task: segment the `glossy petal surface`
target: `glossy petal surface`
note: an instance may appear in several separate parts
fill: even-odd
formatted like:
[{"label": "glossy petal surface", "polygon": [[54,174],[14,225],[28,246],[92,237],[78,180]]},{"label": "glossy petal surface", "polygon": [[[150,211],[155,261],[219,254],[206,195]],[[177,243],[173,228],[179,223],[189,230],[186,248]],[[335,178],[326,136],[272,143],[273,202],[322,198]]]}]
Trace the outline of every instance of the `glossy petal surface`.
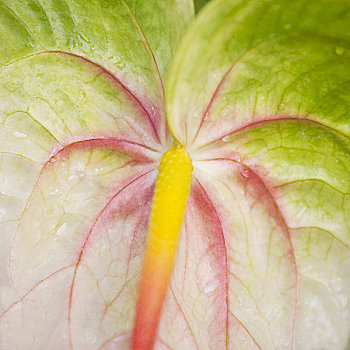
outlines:
[{"label": "glossy petal surface", "polygon": [[[168,120],[175,137],[187,146],[194,160],[195,183],[188,213],[203,213],[185,221],[184,240],[179,251],[179,270],[187,270],[183,275],[175,270],[173,294],[168,300],[177,300],[183,312],[178,321],[186,329],[187,349],[348,349],[350,336],[349,270],[350,256],[349,196],[350,142],[349,88],[350,50],[349,2],[305,1],[233,1],[219,0],[211,3],[199,14],[199,18],[185,37],[175,59],[168,81]],[[197,240],[210,243],[193,243],[194,237],[188,238],[194,230]],[[212,336],[213,324],[222,331]],[[208,276],[221,283],[214,285],[207,281]],[[208,271],[202,275],[197,272],[204,265]],[[176,278],[192,274],[192,278]],[[192,262],[184,265],[186,258]]]},{"label": "glossy petal surface", "polygon": [[166,78],[170,60],[182,34],[193,15],[193,4],[189,1],[176,2],[106,1],[12,1],[2,0],[0,4],[0,228],[1,245],[0,256],[1,313],[0,328],[1,349],[90,349],[126,346],[127,336],[133,325],[138,282],[158,160],[171,143],[165,120],[164,93],[163,82]]},{"label": "glossy petal surface", "polygon": [[[173,273],[154,349],[321,350],[347,350],[350,343],[350,220],[350,113],[349,77],[350,65],[350,6],[348,0],[215,0],[210,2],[193,22],[194,7],[192,1],[90,0],[0,0],[0,302],[0,347],[4,349],[129,349],[146,234],[159,158],[176,139],[186,148],[194,162],[193,180]],[[192,24],[179,47],[179,41],[192,20]]]}]

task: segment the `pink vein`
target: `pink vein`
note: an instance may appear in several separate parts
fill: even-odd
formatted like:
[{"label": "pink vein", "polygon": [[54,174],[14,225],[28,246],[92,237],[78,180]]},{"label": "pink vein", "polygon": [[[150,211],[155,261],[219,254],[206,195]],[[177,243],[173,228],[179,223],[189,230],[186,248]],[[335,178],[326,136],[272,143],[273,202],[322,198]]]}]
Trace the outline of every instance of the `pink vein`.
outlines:
[{"label": "pink vein", "polygon": [[256,178],[260,183],[263,188],[264,188],[272,203],[276,212],[278,218],[287,236],[291,250],[293,262],[294,269],[296,278],[296,283],[295,304],[293,318],[293,326],[292,324],[293,334],[291,344],[291,349],[293,348],[295,325],[296,313],[298,301],[297,293],[298,289],[297,266],[295,255],[290,233],[289,228],[279,207],[269,187],[265,183],[262,179],[260,175],[259,175],[248,165],[239,161],[233,159],[227,158],[222,158],[217,158],[208,159],[205,161],[222,161],[235,163],[246,168],[252,173],[253,173]]},{"label": "pink vein", "polygon": [[[124,5],[127,7],[131,14],[133,19],[134,19],[135,23],[138,28],[146,46],[151,56],[156,72],[161,89],[162,96],[163,110],[165,110],[165,91],[163,82],[157,61],[155,57],[154,51],[153,51],[145,33],[142,28],[136,16],[128,4],[125,0],[123,0]],[[169,130],[167,126],[167,124],[165,121],[165,131],[167,137]]]},{"label": "pink vein", "polygon": [[[140,144],[126,140],[113,138],[95,138],[93,139],[78,140],[66,145],[52,153],[48,160],[44,164],[35,182],[32,190],[29,196],[18,222],[17,232],[22,221],[24,214],[28,207],[31,198],[45,170],[53,161],[57,157],[62,153],[72,148],[82,146],[101,146],[112,147],[118,150],[123,150],[120,146],[124,144],[127,145],[135,146],[154,151],[153,150],[141,144]],[[13,245],[15,240],[13,240],[10,248],[9,261],[10,265],[12,258]],[[151,160],[145,157],[145,162],[153,162]],[[12,276],[10,274],[10,280],[13,282]]]},{"label": "pink vein", "polygon": [[234,67],[236,63],[235,63],[230,66],[230,67],[226,72],[217,86],[210,100],[210,101],[201,117],[201,120],[199,126],[192,142],[192,144],[195,142],[202,127],[205,121],[209,114],[209,112],[214,102],[217,97],[220,90],[226,80]]},{"label": "pink vein", "polygon": [[228,273],[227,252],[226,241],[225,239],[222,226],[221,221],[214,205],[206,191],[197,178],[195,178],[195,180],[202,192],[204,196],[207,200],[210,205],[218,223],[219,223],[221,237],[223,246],[224,246],[225,274],[225,285],[226,307],[226,331],[225,329],[226,335],[226,350],[228,346],[228,331],[229,323],[228,325],[229,319],[228,321],[229,303],[229,298],[228,287],[229,289],[228,282],[229,284],[228,277]]},{"label": "pink vein", "polygon": [[198,345],[192,329],[190,326],[190,325],[177,299],[177,297],[176,297],[172,286],[170,286],[170,290],[172,295],[173,295],[174,300],[179,310],[182,315],[187,326],[191,334],[192,338],[197,350],[199,350],[199,346]]},{"label": "pink vein", "polygon": [[44,278],[40,280],[36,283],[18,300],[14,302],[9,306],[0,314],[0,319],[16,305],[21,302],[33,291],[37,288],[44,282],[47,280],[48,280],[53,277],[60,272],[61,272],[69,268],[74,266],[74,264],[72,264],[65,267],[59,269]]},{"label": "pink vein", "polygon": [[[130,147],[136,146],[136,148],[146,149],[153,152],[158,152],[154,149],[149,147],[142,144],[124,139],[121,139],[113,137],[96,137],[92,138],[74,140],[59,149],[54,151],[45,165],[51,161],[61,153],[68,150],[70,148],[82,146],[94,146],[109,147],[114,148],[125,153],[133,153],[126,150],[121,145],[132,146]],[[142,161],[149,162],[154,161],[147,157],[141,152],[142,157]]]},{"label": "pink vein", "polygon": [[93,222],[91,227],[82,245],[79,255],[75,264],[75,268],[73,276],[72,281],[69,298],[68,317],[69,339],[71,348],[73,348],[72,342],[71,321],[72,302],[77,273],[79,267],[83,256],[85,251],[85,248],[91,236],[93,230],[102,214],[106,211],[114,199],[129,186],[137,181],[144,176],[155,170],[153,169],[141,175],[132,180],[115,193],[98,214]]},{"label": "pink vein", "polygon": [[164,86],[161,77],[158,64],[153,51],[147,38],[135,14],[134,14],[125,0],[123,0],[124,5],[128,8],[129,12],[131,13],[136,25],[137,26],[150,54],[152,58],[152,61],[155,67],[161,88],[163,100],[163,104],[164,102],[165,95]]},{"label": "pink vein", "polygon": [[245,52],[238,57],[231,65],[227,70],[220,81],[215,90],[211,98],[207,107],[201,117],[201,121],[197,131],[192,142],[192,144],[194,143],[199,134],[200,130],[203,125],[209,114],[209,112],[214,102],[218,96],[219,92],[231,73],[232,71],[245,55],[250,52],[251,49]]},{"label": "pink vein", "polygon": [[144,219],[142,216],[137,223],[137,224],[133,233],[132,241],[128,256],[127,263],[127,267],[125,275],[125,280],[123,285],[118,292],[113,298],[106,306],[103,313],[101,320],[101,322],[104,318],[110,306],[119,298],[121,294],[124,290],[126,286],[133,278],[131,280],[127,280],[127,276],[129,275],[129,269],[131,260],[131,256],[135,243],[135,238],[136,232],[138,228],[141,224]]},{"label": "pink vein", "polygon": [[315,120],[307,118],[287,117],[276,116],[272,116],[270,119],[266,119],[253,122],[247,124],[243,126],[233,130],[226,134],[220,136],[220,138],[214,140],[200,147],[199,149],[202,149],[217,142],[221,141],[223,137],[230,136],[262,126],[274,122],[294,121],[306,123],[325,129],[333,133],[334,134],[339,135],[345,139],[349,141],[349,136],[345,134],[338,130],[326,125],[322,124]]},{"label": "pink vein", "polygon": [[230,311],[229,311],[231,315],[240,325],[250,337],[258,348],[258,349],[262,350],[262,349],[250,332],[247,327],[243,324],[241,320],[240,320]]},{"label": "pink vein", "polygon": [[155,136],[157,141],[160,142],[159,136],[153,121],[150,114],[147,110],[143,104],[129,88],[119,79],[111,72],[101,65],[97,63],[92,61],[85,57],[80,55],[68,52],[57,50],[51,50],[45,51],[36,55],[48,54],[52,53],[53,54],[60,54],[64,56],[70,56],[78,59],[93,66],[98,70],[107,75],[109,79],[111,79],[117,86],[133,103],[139,110],[143,116],[145,116],[149,123]]},{"label": "pink vein", "polygon": [[126,332],[117,336],[114,336],[106,340],[99,346],[98,350],[103,350],[106,345],[108,345],[108,343],[119,339],[123,339],[124,337],[124,339],[128,337],[128,335],[132,335],[131,334],[130,332]]}]

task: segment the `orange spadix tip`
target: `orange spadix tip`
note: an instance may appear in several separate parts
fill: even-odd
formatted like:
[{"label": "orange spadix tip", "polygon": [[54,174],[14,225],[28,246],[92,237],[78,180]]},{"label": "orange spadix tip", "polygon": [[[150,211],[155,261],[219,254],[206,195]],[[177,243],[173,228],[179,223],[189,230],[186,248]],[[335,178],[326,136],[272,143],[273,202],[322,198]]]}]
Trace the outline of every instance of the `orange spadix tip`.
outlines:
[{"label": "orange spadix tip", "polygon": [[155,187],[151,214],[146,249],[137,305],[132,344],[132,350],[151,350],[155,341],[158,325],[172,270],[178,241],[191,185],[193,167],[190,156],[183,148],[175,147],[166,152],[160,160],[159,171]]}]

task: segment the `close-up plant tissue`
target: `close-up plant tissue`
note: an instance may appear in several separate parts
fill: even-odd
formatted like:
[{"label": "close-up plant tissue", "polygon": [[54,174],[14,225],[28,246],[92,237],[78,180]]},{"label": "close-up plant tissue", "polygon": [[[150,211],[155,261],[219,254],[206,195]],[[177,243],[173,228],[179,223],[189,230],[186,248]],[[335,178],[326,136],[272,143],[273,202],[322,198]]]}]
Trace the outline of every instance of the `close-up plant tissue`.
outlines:
[{"label": "close-up plant tissue", "polygon": [[341,0],[0,0],[0,350],[350,350],[350,0]]}]

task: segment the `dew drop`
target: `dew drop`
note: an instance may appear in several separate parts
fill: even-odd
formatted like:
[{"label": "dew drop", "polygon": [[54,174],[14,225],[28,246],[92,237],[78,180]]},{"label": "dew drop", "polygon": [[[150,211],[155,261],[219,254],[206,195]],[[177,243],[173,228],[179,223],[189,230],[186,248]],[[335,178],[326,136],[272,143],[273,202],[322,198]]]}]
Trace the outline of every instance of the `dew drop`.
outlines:
[{"label": "dew drop", "polygon": [[82,32],[79,32],[78,34],[81,39],[87,43],[91,43],[91,40],[86,37]]},{"label": "dew drop", "polygon": [[335,54],[339,56],[342,56],[345,52],[345,48],[340,46],[337,46],[335,49]]},{"label": "dew drop", "polygon": [[53,191],[49,193],[51,195],[56,194],[60,192],[60,191],[58,188]]},{"label": "dew drop", "polygon": [[208,294],[209,293],[213,291],[217,288],[217,284],[212,282],[213,283],[209,283],[204,289],[204,293]]},{"label": "dew drop", "polygon": [[304,213],[307,208],[305,205],[299,212],[296,216],[297,220],[298,219],[302,217]]},{"label": "dew drop", "polygon": [[5,218],[7,213],[7,212],[5,209],[1,209],[0,207],[0,217],[1,217]]},{"label": "dew drop", "polygon": [[19,138],[23,138],[27,136],[27,135],[17,131],[16,131],[12,134],[16,137]]},{"label": "dew drop", "polygon": [[249,170],[245,168],[243,168],[242,170],[241,168],[241,173],[243,177],[248,178],[249,176]]},{"label": "dew drop", "polygon": [[126,66],[126,63],[122,61],[122,60],[119,56],[115,56],[114,58],[113,56],[113,63],[115,67],[122,71]]},{"label": "dew drop", "polygon": [[62,236],[66,234],[67,233],[67,229],[68,227],[66,223],[63,223],[57,231],[57,233],[56,233],[58,236]]},{"label": "dew drop", "polygon": [[336,278],[332,280],[333,286],[336,292],[340,292],[341,291],[343,287],[343,283],[341,278]]},{"label": "dew drop", "polygon": [[85,332],[86,341],[90,344],[94,344],[96,341],[96,336],[94,334],[87,332]]},{"label": "dew drop", "polygon": [[227,142],[230,141],[230,136],[224,136],[222,139],[223,142]]}]

